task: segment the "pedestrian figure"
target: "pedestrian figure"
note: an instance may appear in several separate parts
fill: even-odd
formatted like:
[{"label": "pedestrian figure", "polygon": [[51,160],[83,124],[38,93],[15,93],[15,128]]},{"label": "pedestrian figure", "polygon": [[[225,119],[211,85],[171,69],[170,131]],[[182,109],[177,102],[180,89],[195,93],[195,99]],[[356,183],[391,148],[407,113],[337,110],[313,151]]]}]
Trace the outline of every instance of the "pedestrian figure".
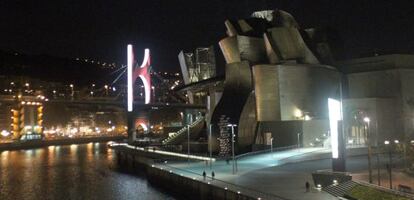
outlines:
[{"label": "pedestrian figure", "polygon": [[310,186],[309,182],[307,182],[305,183],[306,191],[307,192],[309,192]]},{"label": "pedestrian figure", "polygon": [[203,174],[203,179],[205,182],[206,178],[206,172],[204,170],[202,176]]},{"label": "pedestrian figure", "polygon": [[212,180],[214,180],[215,175],[214,171],[212,171],[211,176],[212,176]]},{"label": "pedestrian figure", "polygon": [[229,159],[226,159],[226,162],[229,166]]}]

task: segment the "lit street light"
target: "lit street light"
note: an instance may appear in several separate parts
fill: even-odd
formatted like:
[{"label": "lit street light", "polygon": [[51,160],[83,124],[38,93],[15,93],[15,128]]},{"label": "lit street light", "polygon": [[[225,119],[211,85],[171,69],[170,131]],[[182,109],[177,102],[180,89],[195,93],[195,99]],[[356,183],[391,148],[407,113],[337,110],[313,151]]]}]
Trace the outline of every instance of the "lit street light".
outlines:
[{"label": "lit street light", "polygon": [[108,85],[104,85],[105,90],[105,94],[108,95]]},{"label": "lit street light", "polygon": [[232,144],[232,152],[233,166],[232,164],[233,173],[234,175],[237,171],[237,164],[235,160],[235,148],[234,146],[235,140],[234,127],[238,127],[237,126],[236,124],[229,124],[226,126],[231,127],[232,133],[232,138],[231,136],[232,142],[231,140]]},{"label": "lit street light", "polygon": [[212,124],[209,124],[209,144],[208,142],[209,146],[209,150],[210,162],[210,171],[212,168]]},{"label": "lit street light", "polygon": [[153,86],[151,86],[153,99],[155,100],[155,87]]},{"label": "lit street light", "polygon": [[270,138],[271,148],[271,154],[273,157],[273,142],[274,138],[272,138],[274,137]]},{"label": "lit street light", "polygon": [[71,96],[73,100],[74,94],[74,85],[72,84],[69,85],[71,89]]},{"label": "lit street light", "polygon": [[369,127],[370,122],[370,118],[368,117],[364,117],[363,120],[367,125],[365,127],[366,135],[368,150],[368,165],[369,179],[369,183],[372,183],[372,173],[371,156],[372,155],[371,140],[372,138],[371,137]]},{"label": "lit street light", "polygon": [[187,148],[188,158],[188,162],[189,164],[190,156],[190,126],[188,123],[187,128]]},{"label": "lit street light", "polygon": [[[391,145],[390,141],[386,140],[385,142],[384,140],[384,143],[387,147],[388,145],[389,155],[389,165],[388,163],[387,167],[389,174],[389,188],[392,189],[392,152]],[[399,144],[399,140],[394,140],[394,144]]]}]

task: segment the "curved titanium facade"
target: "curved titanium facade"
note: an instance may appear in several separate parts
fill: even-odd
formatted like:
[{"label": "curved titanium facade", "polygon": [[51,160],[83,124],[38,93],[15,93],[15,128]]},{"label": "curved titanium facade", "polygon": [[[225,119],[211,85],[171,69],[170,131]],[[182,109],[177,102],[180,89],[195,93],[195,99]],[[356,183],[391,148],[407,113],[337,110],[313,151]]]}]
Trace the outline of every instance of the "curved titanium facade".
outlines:
[{"label": "curved titanium facade", "polygon": [[327,119],[327,102],[328,98],[339,98],[340,84],[340,73],[333,68],[323,65],[283,64],[285,65],[257,65],[253,67],[256,102],[257,117],[258,121],[279,121],[302,120],[305,115],[315,119]]},{"label": "curved titanium facade", "polygon": [[251,70],[248,62],[244,61],[242,62],[232,63],[226,65],[226,70],[223,94],[219,102],[215,108],[212,115],[211,123],[216,124],[218,123],[221,116],[224,115],[230,118],[230,123],[237,124],[239,121],[240,115],[247,99],[252,90],[252,85]]},{"label": "curved titanium facade", "polygon": [[238,131],[238,145],[240,152],[246,152],[250,150],[252,145],[255,141],[255,136],[256,130],[258,123],[256,117],[256,101],[254,92],[251,92],[244,106],[240,116],[240,120],[238,126],[239,126]]},{"label": "curved titanium facade", "polygon": [[238,36],[229,37],[222,39],[219,43],[221,49],[227,64],[228,63],[231,63],[243,61],[248,61],[253,64],[256,63],[260,63],[267,62],[266,52],[263,39],[261,38],[252,37],[237,35]]}]

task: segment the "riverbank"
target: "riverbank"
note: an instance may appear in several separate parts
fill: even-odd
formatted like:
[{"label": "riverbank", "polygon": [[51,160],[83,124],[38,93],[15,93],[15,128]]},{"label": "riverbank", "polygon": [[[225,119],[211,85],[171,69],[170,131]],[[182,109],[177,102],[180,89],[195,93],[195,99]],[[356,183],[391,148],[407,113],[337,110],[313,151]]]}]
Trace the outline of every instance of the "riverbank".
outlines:
[{"label": "riverbank", "polygon": [[101,142],[116,141],[120,141],[124,139],[126,139],[126,137],[122,136],[108,136],[104,137],[94,137],[80,138],[66,139],[46,140],[36,141],[22,142],[4,143],[0,144],[0,151],[13,150],[32,149],[45,147],[50,146],[61,145],[82,144],[92,142]]},{"label": "riverbank", "polygon": [[[271,152],[260,154],[255,154],[239,158],[237,162],[236,173],[232,171],[232,165],[224,160],[218,160],[209,167],[207,160],[203,161],[203,158],[195,159],[191,161],[184,160],[178,156],[174,159],[172,154],[168,156],[155,152],[137,148],[130,145],[118,145],[115,150],[117,153],[118,162],[123,166],[129,166],[133,168],[140,166],[145,170],[149,181],[153,184],[174,194],[186,195],[185,197],[191,199],[286,199],[314,200],[320,199],[333,200],[338,198],[326,192],[317,187],[316,182],[309,192],[305,192],[306,190],[304,183],[313,181],[312,173],[322,169],[327,169],[331,168],[330,149],[316,148],[306,148],[285,150],[278,152]],[[364,153],[367,149],[349,149],[348,156],[347,168],[350,173],[355,172],[361,169],[366,169],[366,157]],[[381,161],[386,161],[386,159],[381,157]],[[215,176],[210,175],[214,171]],[[206,176],[202,173],[206,171]]]},{"label": "riverbank", "polygon": [[[166,162],[173,162],[173,156],[162,156],[150,151],[145,152],[132,149],[125,146],[118,145],[112,147],[116,154],[118,164],[125,167],[139,168],[145,171],[147,178],[150,183],[171,193],[172,194],[180,196],[186,199],[196,199],[205,200],[209,199],[226,200],[233,200],[237,199],[244,200],[271,199],[284,199],[277,196],[256,190],[252,190],[246,187],[243,187],[216,179],[207,175],[204,179],[201,174],[185,172],[179,169],[167,168],[165,166],[166,160],[170,160]],[[179,157],[174,159],[182,160]],[[190,161],[192,164],[194,161]]]}]

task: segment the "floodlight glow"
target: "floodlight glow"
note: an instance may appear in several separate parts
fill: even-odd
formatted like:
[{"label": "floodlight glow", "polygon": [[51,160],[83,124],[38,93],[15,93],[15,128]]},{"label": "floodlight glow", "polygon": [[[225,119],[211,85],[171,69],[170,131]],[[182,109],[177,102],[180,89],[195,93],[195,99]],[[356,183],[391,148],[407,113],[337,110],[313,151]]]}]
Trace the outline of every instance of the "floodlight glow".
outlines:
[{"label": "floodlight glow", "polygon": [[10,132],[6,130],[2,130],[0,134],[4,137],[8,137],[10,134]]},{"label": "floodlight glow", "polygon": [[338,158],[339,156],[339,144],[338,125],[338,121],[341,120],[341,102],[337,100],[329,98],[328,100],[329,118],[331,137],[332,157],[334,158]]},{"label": "floodlight glow", "polygon": [[133,65],[134,61],[133,46],[129,44],[127,47],[127,77],[128,75],[127,82],[127,108],[128,112],[132,112],[133,110]]},{"label": "floodlight glow", "polygon": [[303,112],[299,109],[295,109],[294,112],[294,116],[297,118],[301,118],[303,116]]},{"label": "floodlight glow", "polygon": [[142,123],[138,124],[142,127],[145,132],[148,131],[148,128],[146,124]]}]

